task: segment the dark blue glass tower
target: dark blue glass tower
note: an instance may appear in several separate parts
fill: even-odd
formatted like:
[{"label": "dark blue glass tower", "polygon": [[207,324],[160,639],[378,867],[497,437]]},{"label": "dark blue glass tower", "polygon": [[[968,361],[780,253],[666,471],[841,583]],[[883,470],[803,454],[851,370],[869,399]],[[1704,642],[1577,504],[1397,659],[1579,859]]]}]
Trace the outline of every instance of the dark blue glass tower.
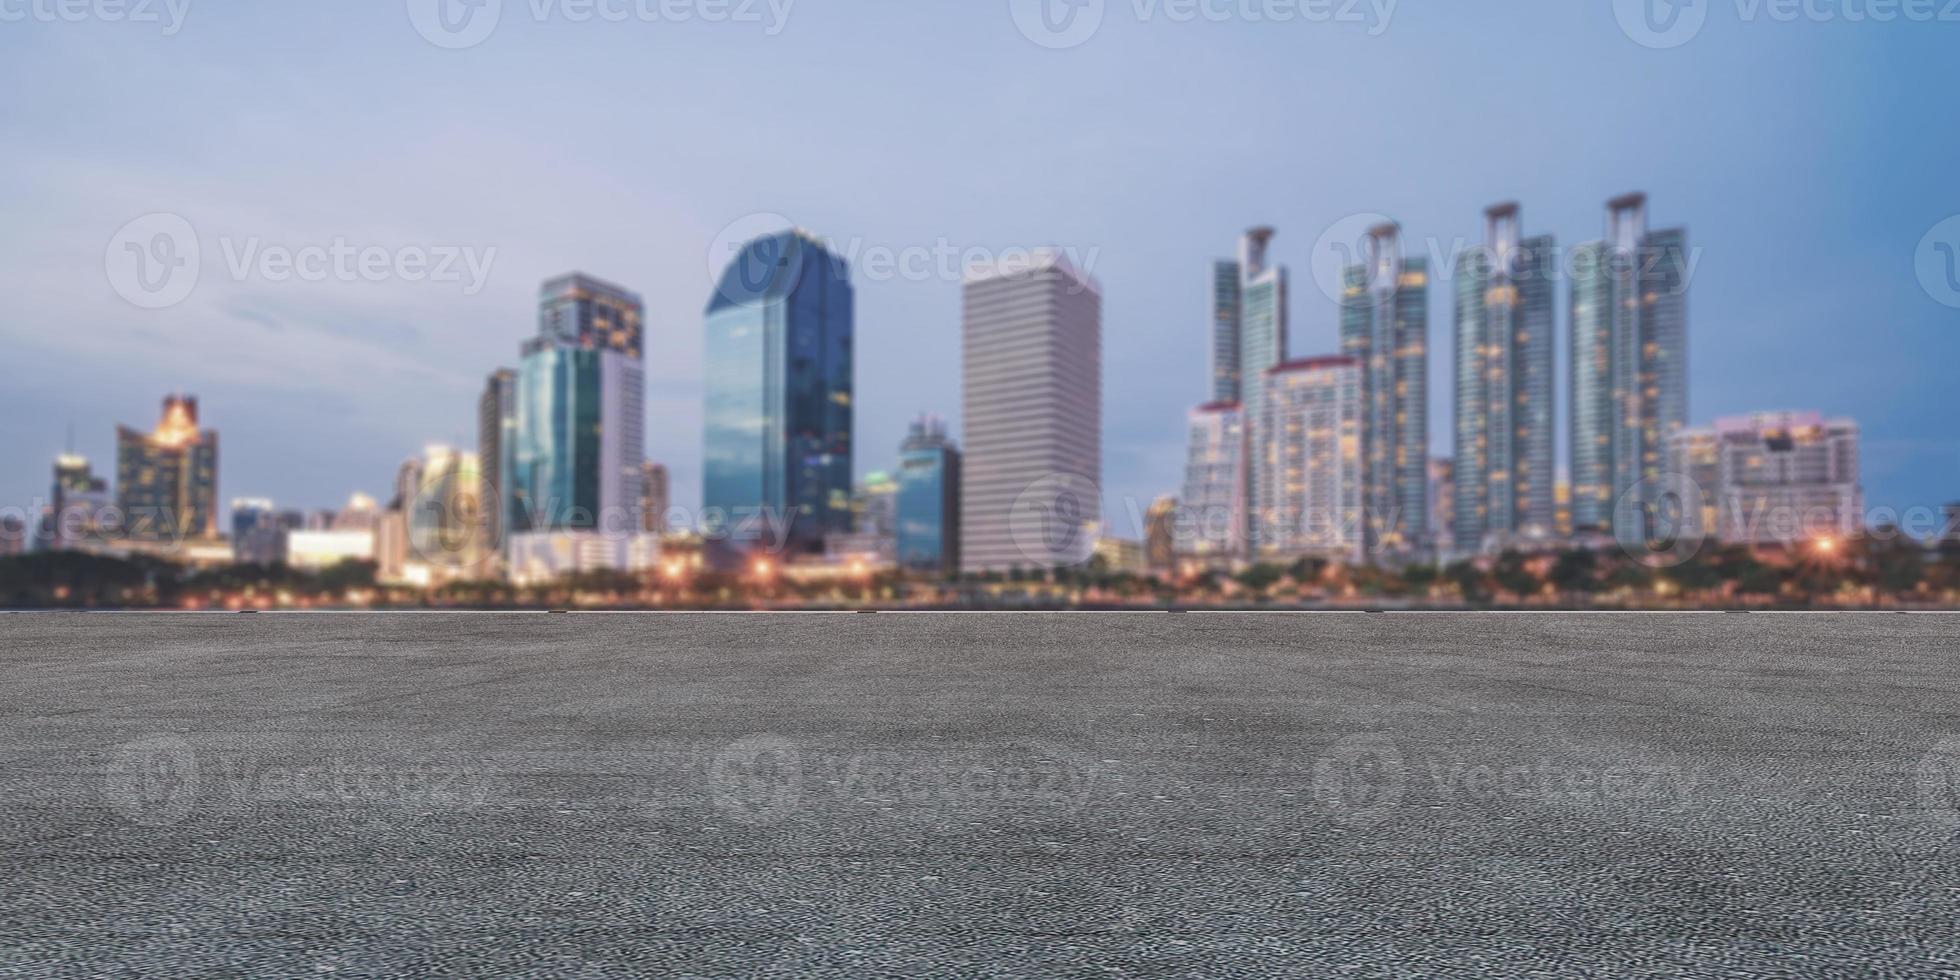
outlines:
[{"label": "dark blue glass tower", "polygon": [[851,531],[854,300],[847,263],[803,231],[786,231],[746,243],[726,268],[706,309],[704,475],[702,527],[710,559],[723,568],[740,563],[748,552],[782,546],[789,555],[820,553],[825,535]]}]

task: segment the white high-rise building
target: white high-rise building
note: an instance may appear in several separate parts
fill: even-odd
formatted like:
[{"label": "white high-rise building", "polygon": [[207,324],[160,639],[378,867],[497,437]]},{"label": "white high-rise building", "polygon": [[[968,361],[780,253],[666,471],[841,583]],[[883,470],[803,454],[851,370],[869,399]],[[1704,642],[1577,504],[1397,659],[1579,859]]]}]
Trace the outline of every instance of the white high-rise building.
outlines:
[{"label": "white high-rise building", "polygon": [[1004,262],[968,269],[963,296],[963,389],[965,454],[961,511],[961,567],[970,573],[1078,565],[1090,560],[1101,518],[1101,286],[1057,251],[1042,249],[1030,263],[1014,265]]},{"label": "white high-rise building", "polygon": [[1726,543],[1789,545],[1820,537],[1842,537],[1863,530],[1863,501],[1859,473],[1859,428],[1849,419],[1826,420],[1817,412],[1773,412],[1718,420],[1712,428],[1683,430],[1670,438],[1669,470],[1677,477],[1685,476],[1700,492],[1704,508],[1699,530]]},{"label": "white high-rise building", "polygon": [[1185,481],[1178,518],[1174,524],[1175,549],[1179,557],[1202,564],[1229,565],[1245,557],[1246,487],[1245,433],[1243,409],[1237,401],[1208,403],[1191,411]]},{"label": "white high-rise building", "polygon": [[1257,559],[1271,563],[1315,555],[1359,564],[1364,559],[1366,539],[1363,510],[1362,370],[1358,361],[1349,357],[1321,357],[1284,362],[1265,373],[1260,455],[1264,460],[1258,497],[1265,504],[1257,519]]}]

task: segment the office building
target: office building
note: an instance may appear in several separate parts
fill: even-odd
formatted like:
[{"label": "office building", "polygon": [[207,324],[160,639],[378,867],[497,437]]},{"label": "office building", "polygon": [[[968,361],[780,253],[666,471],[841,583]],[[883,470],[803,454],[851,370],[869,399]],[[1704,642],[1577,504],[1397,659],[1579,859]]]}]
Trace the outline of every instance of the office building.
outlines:
[{"label": "office building", "polygon": [[493,552],[501,552],[507,511],[505,489],[509,449],[513,446],[517,422],[517,373],[511,369],[500,368],[489,375],[478,401],[478,431],[477,452],[484,484],[481,494],[485,524],[485,542]]},{"label": "office building", "polygon": [[[1687,300],[1689,253],[1684,229],[1648,230],[1645,194],[1618,196],[1607,203],[1607,238],[1577,247],[1571,258],[1571,443],[1572,519],[1576,529],[1613,532],[1613,518],[1622,497],[1633,491],[1622,512],[1651,522],[1656,502],[1645,499],[1667,465],[1668,441],[1685,426],[1687,417]],[[1641,536],[1644,528],[1625,529],[1626,533]]]},{"label": "office building", "polygon": [[960,524],[962,569],[971,574],[1082,565],[1089,560],[1101,514],[1101,287],[1057,250],[1039,249],[1027,269],[984,264],[968,270],[963,290],[962,358],[965,432]]},{"label": "office building", "polygon": [[1240,349],[1241,291],[1241,263],[1235,260],[1222,260],[1214,263],[1212,294],[1212,401],[1238,403],[1241,399]]},{"label": "office building", "polygon": [[1428,518],[1427,351],[1427,259],[1402,255],[1399,225],[1385,223],[1369,230],[1362,243],[1362,261],[1344,270],[1340,318],[1341,353],[1354,358],[1361,371],[1363,408],[1362,446],[1364,459],[1363,502],[1367,553],[1374,555],[1405,556],[1419,549]]},{"label": "office building", "polygon": [[[644,376],[640,353],[642,314],[636,294],[576,273],[546,282],[542,291],[539,335],[522,346],[523,358],[514,380],[514,424],[499,445],[505,551],[522,535],[545,537],[525,544],[535,567],[558,567],[556,557],[577,555],[566,563],[582,569],[584,559],[603,554],[630,555],[626,542],[642,535],[641,484],[644,456]],[[619,539],[618,548],[553,543],[553,537]]]},{"label": "office building", "polygon": [[[1287,274],[1284,267],[1268,265],[1266,255],[1274,230],[1263,227],[1250,230],[1241,239],[1239,262],[1240,274],[1239,360],[1240,396],[1249,445],[1260,446],[1264,437],[1259,428],[1265,418],[1263,402],[1267,389],[1266,373],[1286,359],[1288,330]],[[1265,460],[1256,452],[1245,455],[1247,498],[1243,507],[1248,515],[1262,514],[1272,505],[1261,497],[1268,485],[1264,475]],[[1247,547],[1256,553],[1260,549],[1261,522],[1250,520],[1244,526]]]},{"label": "office building", "polygon": [[[1863,531],[1863,501],[1859,470],[1859,426],[1847,419],[1827,420],[1817,412],[1772,412],[1718,420],[1711,428],[1682,430],[1671,437],[1669,471],[1689,480],[1706,506],[1700,528],[1725,543],[1787,546],[1821,538],[1840,538]],[[1657,506],[1663,517],[1670,512]]]},{"label": "office building", "polygon": [[1246,472],[1247,440],[1242,406],[1236,402],[1215,402],[1195,408],[1189,415],[1187,460],[1181,501],[1182,515],[1177,524],[1177,549],[1180,556],[1201,565],[1227,567],[1243,559],[1246,553]]},{"label": "office building", "polygon": [[925,416],[913,422],[899,449],[898,484],[896,500],[896,552],[899,568],[920,575],[953,576],[959,571],[961,475],[962,455],[947,433],[943,421],[935,416]]},{"label": "office building", "polygon": [[1326,557],[1358,564],[1364,557],[1363,499],[1362,368],[1354,358],[1342,356],[1301,359],[1282,363],[1266,371],[1258,455],[1265,459],[1259,475],[1265,484],[1255,496],[1266,505],[1255,521],[1256,560],[1283,563],[1305,557]]},{"label": "office building", "polygon": [[121,533],[120,515],[115,512],[107,482],[93,473],[91,464],[85,457],[72,453],[64,453],[56,458],[49,504],[41,517],[41,526],[37,532],[38,547],[47,550],[68,550]]},{"label": "office building", "polygon": [[1117,575],[1143,576],[1149,572],[1144,542],[1105,534],[1097,538],[1092,559],[1105,573]]},{"label": "office building", "polygon": [[704,473],[701,524],[710,564],[724,569],[741,567],[755,550],[781,546],[793,555],[822,553],[825,537],[852,531],[854,296],[848,264],[807,232],[793,229],[745,243],[724,271],[706,308]]},{"label": "office building", "polygon": [[1521,210],[1509,202],[1486,209],[1485,241],[1459,257],[1455,283],[1455,450],[1452,542],[1467,555],[1551,538],[1555,524],[1554,481],[1554,376],[1555,284],[1559,274],[1559,260],[1552,236],[1521,237]]},{"label": "office building", "polygon": [[118,427],[116,498],[124,535],[132,540],[165,543],[180,542],[188,538],[218,538],[218,441],[216,432],[199,428],[197,400],[192,396],[170,395],[164,399],[161,421],[155,430],[147,433],[127,427]]},{"label": "office building", "polygon": [[668,529],[668,516],[671,505],[669,474],[666,466],[658,462],[648,461],[643,464],[642,479],[642,528],[646,533],[656,535],[664,534]]}]

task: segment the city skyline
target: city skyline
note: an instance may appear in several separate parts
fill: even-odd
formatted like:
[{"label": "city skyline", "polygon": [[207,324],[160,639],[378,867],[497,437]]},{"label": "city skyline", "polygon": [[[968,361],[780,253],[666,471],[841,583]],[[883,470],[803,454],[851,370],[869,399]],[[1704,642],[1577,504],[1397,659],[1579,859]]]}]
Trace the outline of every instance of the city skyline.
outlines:
[{"label": "city skyline", "polygon": [[[0,40],[16,82],[83,54],[118,62],[72,99],[105,124],[154,137],[125,164],[45,106],[23,105],[0,124],[18,156],[0,175],[25,205],[5,258],[23,284],[0,326],[16,369],[0,398],[0,502],[19,505],[46,494],[46,469],[74,425],[78,450],[105,472],[115,423],[149,416],[160,392],[197,391],[209,425],[226,433],[223,493],[322,508],[382,486],[395,463],[432,440],[472,445],[471,401],[527,324],[538,281],[579,267],[647,296],[650,457],[672,464],[675,505],[698,506],[701,353],[696,329],[710,246],[722,229],[762,210],[869,248],[988,247],[1040,240],[1099,251],[1092,272],[1107,284],[1106,491],[1142,504],[1182,482],[1184,413],[1205,399],[1210,308],[1203,272],[1243,227],[1275,225],[1274,261],[1293,267],[1293,350],[1331,353],[1338,310],[1307,272],[1318,236],[1360,212],[1393,216],[1411,242],[1475,242],[1489,201],[1522,200],[1534,231],[1577,243],[1599,236],[1599,201],[1632,187],[1650,192],[1665,223],[1688,226],[1697,253],[1689,425],[1769,409],[1812,409],[1860,420],[1867,496],[1873,504],[1937,506],[1954,496],[1960,449],[1941,423],[1947,402],[1935,366],[1952,361],[1954,315],[1913,278],[1912,249],[1960,204],[1943,176],[1959,161],[1954,134],[1920,125],[1905,94],[1951,88],[1942,27],[1711,24],[1690,46],[1658,54],[1629,41],[1606,14],[1544,6],[1476,13],[1406,10],[1379,39],[1313,29],[1265,34],[1236,25],[1112,25],[1067,55],[1031,47],[996,10],[887,13],[902,36],[940,18],[971,31],[975,49],[952,65],[868,41],[854,15],[805,10],[769,48],[791,65],[853,51],[881,70],[839,76],[834,157],[789,174],[739,160],[760,136],[743,135],[701,160],[658,150],[699,126],[709,106],[657,99],[631,133],[609,132],[600,155],[555,150],[528,118],[596,119],[571,93],[697,79],[779,131],[808,138],[812,124],[717,60],[753,41],[697,28],[665,35],[676,56],[655,66],[597,57],[532,79],[529,93],[505,79],[526,52],[563,67],[557,30],[508,23],[492,45],[433,58],[394,11],[214,13],[162,45],[110,25],[34,25]],[[958,282],[899,278],[861,281],[858,476],[887,467],[907,422],[921,410],[941,413],[958,433]],[[253,237],[289,246],[333,239],[498,247],[485,289],[225,281],[223,247]],[[150,312],[124,304],[102,280],[103,247],[123,223],[157,210],[185,214],[206,240],[207,281],[181,306]],[[975,123],[1025,126],[1028,145],[1067,147],[1074,165],[1057,171],[1026,152],[959,139],[936,97],[895,93],[888,79],[919,68],[955,81],[1008,74],[1028,81],[965,101]],[[163,72],[202,105],[225,80],[179,71],[206,56],[263,73],[241,107],[205,121],[176,101],[147,107],[117,103],[129,80]],[[1475,84],[1454,87],[1462,31],[1499,35],[1539,24],[1564,40],[1531,69],[1484,64]],[[1429,453],[1450,455],[1451,301],[1440,280],[1429,295]],[[1593,119],[1586,99],[1537,83],[1560,72],[1641,70],[1663,68],[1614,119]],[[288,151],[228,136],[213,126],[300,96],[316,109]],[[301,31],[324,52],[352,54],[355,31],[384,59],[375,79],[342,78],[329,59],[285,59],[253,42]],[[1385,58],[1406,77],[1371,85],[1367,113],[1302,97],[1361,64]],[[558,180],[556,194],[498,194],[477,179],[432,194],[428,176],[467,160],[496,160],[496,182]],[[353,137],[424,118],[442,125],[383,153]],[[1452,157],[1470,118],[1513,133],[1467,161]],[[1786,93],[1800,115],[1769,112],[1734,88],[1742,78]],[[1315,158],[1307,142],[1335,132],[1370,146],[1352,160]],[[1110,70],[1152,111],[1109,105],[1096,78]],[[1298,112],[1295,138],[1247,123],[1282,106]],[[1828,85],[1793,68],[1815,57],[1848,67]],[[579,46],[628,45],[630,37],[586,32]],[[1069,96],[1030,111],[1025,95],[1039,88]],[[1232,83],[1239,61],[1263,79],[1255,90]],[[886,160],[933,178],[893,181]],[[1462,107],[1446,119],[1424,110],[1440,98]],[[461,103],[438,96],[454,83],[477,96]],[[1570,313],[1559,310],[1562,366]],[[96,159],[85,176],[61,161]]]}]

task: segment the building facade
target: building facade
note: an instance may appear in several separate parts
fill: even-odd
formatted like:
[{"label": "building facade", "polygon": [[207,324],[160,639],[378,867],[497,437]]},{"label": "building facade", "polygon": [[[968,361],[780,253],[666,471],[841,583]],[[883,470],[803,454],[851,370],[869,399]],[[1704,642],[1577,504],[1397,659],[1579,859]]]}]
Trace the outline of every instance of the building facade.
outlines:
[{"label": "building facade", "polygon": [[[1687,425],[1687,297],[1690,258],[1684,229],[1648,230],[1646,196],[1635,192],[1607,202],[1607,238],[1577,247],[1571,258],[1571,444],[1572,518],[1575,529],[1613,532],[1615,510],[1651,522],[1656,501],[1647,499],[1667,466],[1668,441]],[[1637,535],[1645,529],[1619,529]]]},{"label": "building facade", "polygon": [[1687,478],[1688,506],[1701,505],[1699,530],[1726,543],[1788,546],[1820,538],[1841,538],[1863,531],[1863,499],[1860,478],[1859,426],[1847,419],[1828,420],[1816,412],[1775,412],[1718,420],[1712,428],[1683,430],[1670,438],[1670,473]]},{"label": "building facade", "polygon": [[659,535],[668,532],[668,517],[671,506],[669,472],[665,464],[649,461],[643,465],[642,484],[642,503],[643,529],[650,534]]},{"label": "building facade", "polygon": [[1089,561],[1101,515],[1101,287],[1058,252],[1042,248],[1026,269],[981,266],[969,269],[963,289],[962,358],[965,437],[961,503],[961,568],[970,573],[1080,565]]},{"label": "building facade", "polygon": [[1188,446],[1176,548],[1181,557],[1201,565],[1228,566],[1247,557],[1247,443],[1243,407],[1237,402],[1215,402],[1195,408],[1189,415]]},{"label": "building facade", "polygon": [[1452,543],[1465,554],[1491,550],[1522,541],[1542,541],[1554,535],[1554,371],[1555,287],[1559,272],[1555,240],[1549,236],[1521,237],[1521,210],[1516,203],[1487,208],[1485,242],[1459,257],[1455,283],[1455,451]]},{"label": "building facade", "polygon": [[[479,444],[496,443],[495,477],[486,476],[481,458],[450,452],[440,458],[457,463],[440,474],[424,473],[415,490],[397,493],[426,497],[432,481],[445,488],[454,481],[447,473],[474,469],[482,486],[496,484],[496,498],[484,493],[474,498],[477,507],[496,507],[503,518],[495,542],[505,552],[518,535],[591,535],[624,542],[641,535],[645,381],[641,357],[643,311],[637,294],[592,277],[575,273],[546,281],[541,287],[538,335],[522,345],[522,362],[508,382],[510,404],[502,405],[504,378],[493,374],[479,406]],[[407,530],[412,550],[434,539],[417,539],[412,520]],[[550,541],[530,548],[529,553],[557,553]],[[447,496],[467,499],[460,486]]]},{"label": "building facade", "polygon": [[485,508],[485,540],[494,552],[501,552],[507,514],[506,493],[510,450],[514,445],[517,423],[517,373],[509,369],[498,369],[488,377],[478,403],[478,429],[477,450],[484,486],[480,496]]},{"label": "building facade", "polygon": [[1428,270],[1426,257],[1403,257],[1398,226],[1389,222],[1369,230],[1362,243],[1362,262],[1345,268],[1340,314],[1342,353],[1355,359],[1361,370],[1363,409],[1362,448],[1364,461],[1363,500],[1366,547],[1369,555],[1408,555],[1421,548],[1428,516],[1427,353],[1426,339]]},{"label": "building facade", "polygon": [[1241,286],[1241,263],[1235,260],[1220,260],[1213,264],[1212,300],[1211,368],[1212,398],[1214,402],[1239,402],[1241,398],[1240,351]]},{"label": "building facade", "polygon": [[1357,360],[1346,356],[1303,359],[1282,363],[1266,372],[1258,454],[1266,461],[1259,475],[1264,484],[1256,496],[1266,504],[1255,520],[1258,561],[1282,563],[1311,555],[1358,563],[1365,555],[1363,515],[1362,370]]},{"label": "building facade", "polygon": [[136,541],[167,542],[218,537],[218,433],[199,428],[197,399],[184,395],[171,395],[164,399],[162,417],[156,429],[148,433],[126,427],[118,427],[116,496],[123,536]]},{"label": "building facade", "polygon": [[752,551],[780,546],[793,555],[822,554],[824,538],[852,530],[854,294],[847,263],[802,229],[759,238],[744,245],[726,268],[706,309],[704,475],[701,526],[710,563],[723,568],[739,567]]},{"label": "building facade", "polygon": [[[1288,331],[1287,273],[1284,267],[1267,265],[1267,251],[1275,231],[1262,226],[1246,232],[1241,241],[1239,264],[1241,275],[1240,293],[1239,362],[1241,401],[1248,445],[1261,445],[1267,372],[1286,359]],[[1244,485],[1247,496],[1244,506],[1246,515],[1263,514],[1270,505],[1260,497],[1267,485],[1263,472],[1265,463],[1258,452],[1245,454],[1246,479]],[[1256,553],[1259,549],[1260,522],[1248,520],[1244,528],[1246,547]]]},{"label": "building facade", "polygon": [[929,415],[913,422],[908,435],[900,446],[896,506],[897,534],[897,561],[900,569],[920,575],[954,576],[960,569],[960,514],[962,457],[958,448],[948,436],[943,421]]}]

